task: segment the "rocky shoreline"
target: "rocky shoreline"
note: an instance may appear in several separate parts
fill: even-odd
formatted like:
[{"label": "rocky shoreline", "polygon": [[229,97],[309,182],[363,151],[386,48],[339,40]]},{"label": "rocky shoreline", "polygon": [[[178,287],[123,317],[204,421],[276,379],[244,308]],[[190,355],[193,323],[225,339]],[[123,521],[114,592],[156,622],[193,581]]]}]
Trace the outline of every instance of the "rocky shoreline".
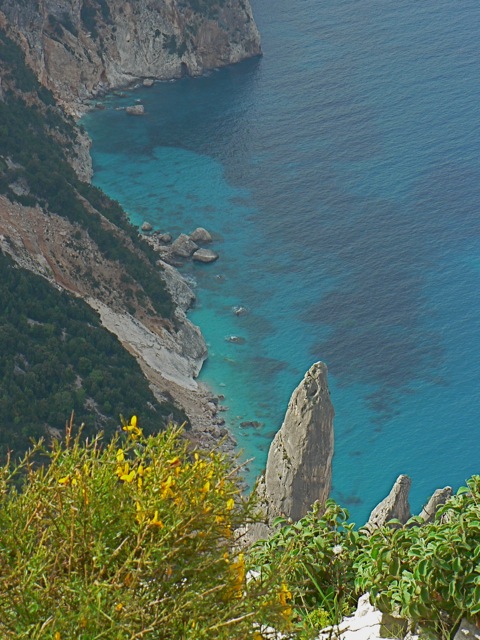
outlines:
[{"label": "rocky shoreline", "polygon": [[[168,380],[164,373],[156,372],[150,367],[144,367],[144,371],[159,398],[175,399],[184,409],[191,423],[191,428],[186,435],[195,445],[208,450],[219,450],[231,456],[237,455],[237,442],[226,426],[225,419],[219,414],[226,409],[221,403],[223,397],[217,396],[205,385],[196,381],[193,387],[180,381]],[[216,257],[210,260],[198,260],[202,262],[212,262],[218,258],[218,254],[201,246],[212,242],[212,235],[202,227],[198,227],[190,234],[180,234],[175,241],[171,234],[154,230],[150,222],[144,222],[141,227],[142,236],[160,256],[158,265],[162,270],[168,288],[177,306],[177,315],[184,321],[189,322],[186,315],[195,300],[195,295],[190,285],[177,269],[190,259],[195,260],[195,255],[202,251],[208,251]],[[208,354],[205,345],[205,352],[198,370],[193,377],[197,377]]]}]

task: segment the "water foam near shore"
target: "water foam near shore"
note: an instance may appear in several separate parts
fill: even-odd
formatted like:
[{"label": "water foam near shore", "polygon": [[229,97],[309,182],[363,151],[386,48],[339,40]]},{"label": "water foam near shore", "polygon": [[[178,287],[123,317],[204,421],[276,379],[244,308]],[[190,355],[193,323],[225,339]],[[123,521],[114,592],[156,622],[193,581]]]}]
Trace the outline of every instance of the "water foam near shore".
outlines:
[{"label": "water foam near shore", "polygon": [[[479,468],[480,442],[478,420],[480,380],[479,288],[480,278],[480,108],[478,75],[480,12],[472,0],[455,7],[448,2],[399,0],[393,7],[373,0],[364,3],[304,0],[293,9],[290,2],[279,0],[274,16],[266,0],[255,0],[254,11],[262,33],[265,56],[200,78],[165,83],[107,100],[107,110],[91,113],[83,120],[93,139],[94,182],[123,204],[135,225],[147,220],[157,228],[175,233],[188,232],[200,225],[212,232],[220,260],[212,265],[188,265],[183,271],[197,282],[198,305],[189,317],[200,326],[209,345],[209,358],[200,377],[225,397],[228,423],[248,457],[255,456],[249,478],[262,469],[271,437],[280,424],[291,392],[313,361],[323,359],[329,366],[336,432],[333,496],[348,506],[359,522],[387,492],[400,472],[413,477],[412,505],[416,510],[437,485],[460,485]],[[135,98],[145,104],[145,117],[131,118],[113,108],[132,103]],[[250,311],[237,317],[231,310],[241,304]],[[234,335],[246,339],[240,344],[224,339]]]}]

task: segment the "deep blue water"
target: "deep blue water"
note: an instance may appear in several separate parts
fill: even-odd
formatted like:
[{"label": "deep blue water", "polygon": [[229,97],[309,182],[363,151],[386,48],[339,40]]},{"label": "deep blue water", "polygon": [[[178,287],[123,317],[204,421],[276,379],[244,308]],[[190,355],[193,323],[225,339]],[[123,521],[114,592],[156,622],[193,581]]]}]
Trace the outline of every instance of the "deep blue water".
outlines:
[{"label": "deep blue water", "polygon": [[[165,83],[107,100],[107,110],[91,113],[83,120],[93,139],[94,182],[123,204],[136,225],[148,220],[159,229],[176,233],[204,226],[213,233],[220,260],[213,265],[190,265],[183,270],[197,281],[198,306],[190,315],[207,337],[210,357],[200,377],[226,398],[228,423],[251,462],[250,479],[263,467],[271,438],[280,425],[290,394],[312,362],[322,358],[329,367],[332,397],[336,410],[333,496],[348,507],[358,523],[389,490],[399,472],[413,476],[411,503],[416,511],[437,486],[460,486],[473,473],[480,473],[480,335],[479,331],[480,233],[480,6],[477,0],[398,0],[392,4],[379,0],[276,0],[253,0],[254,13],[262,35],[264,57],[198,78]],[[130,118],[113,107],[129,104],[140,98],[147,112],[143,118]],[[248,315],[236,318],[230,307],[241,304],[251,309]],[[226,335],[244,336],[245,345],[225,342]],[[263,424],[259,429],[240,424],[253,419]]]}]

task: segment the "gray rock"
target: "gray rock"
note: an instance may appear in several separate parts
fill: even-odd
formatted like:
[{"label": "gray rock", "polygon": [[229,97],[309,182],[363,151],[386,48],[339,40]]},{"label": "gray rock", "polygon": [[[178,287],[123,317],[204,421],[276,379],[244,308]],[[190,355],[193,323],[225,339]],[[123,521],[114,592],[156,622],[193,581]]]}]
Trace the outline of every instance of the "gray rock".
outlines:
[{"label": "gray rock", "polygon": [[432,522],[434,520],[436,512],[440,506],[446,503],[452,496],[452,487],[444,487],[446,488],[436,490],[427,503],[423,508],[419,518],[423,519],[425,524]]},{"label": "gray rock", "polygon": [[405,475],[400,475],[397,479],[389,495],[381,502],[375,508],[371,513],[368,521],[364,527],[370,531],[385,525],[389,520],[398,519],[403,525],[411,516],[409,502],[408,498],[411,485],[411,480],[409,476]]},{"label": "gray rock", "polygon": [[182,234],[171,244],[171,249],[174,254],[178,256],[186,258],[192,256],[193,253],[197,251],[199,247],[186,234]]},{"label": "gray rock", "polygon": [[150,78],[145,78],[142,83],[144,87],[149,87],[153,86],[154,82],[154,79]]},{"label": "gray rock", "polygon": [[205,263],[210,263],[215,261],[219,258],[218,254],[211,250],[202,248],[197,250],[193,253],[192,258],[195,261]]},{"label": "gray rock", "polygon": [[201,227],[197,227],[190,235],[190,239],[194,242],[201,244],[210,243],[212,240],[211,234],[205,229]]},{"label": "gray rock", "polygon": [[159,243],[164,244],[170,244],[172,241],[172,235],[168,233],[157,233],[156,235],[156,239]]},{"label": "gray rock", "polygon": [[333,426],[334,410],[330,397],[327,380],[327,367],[323,362],[317,362],[309,370],[291,397],[283,424],[277,433],[270,447],[265,473],[259,482],[258,489],[259,495],[265,504],[267,516],[270,521],[280,515],[297,520],[303,517],[316,501],[322,504],[328,499],[331,487],[334,441]]},{"label": "gray rock", "polygon": [[463,618],[460,623],[459,627],[453,639],[454,640],[480,640],[480,629],[474,624],[469,622],[467,619]]},{"label": "gray rock", "polygon": [[148,232],[152,231],[153,227],[152,226],[149,222],[146,221],[142,223],[141,230],[144,232]]},{"label": "gray rock", "polygon": [[138,105],[128,106],[126,108],[126,113],[130,115],[135,115],[139,116],[140,115],[144,115],[145,111],[144,106],[140,104],[136,104]]}]

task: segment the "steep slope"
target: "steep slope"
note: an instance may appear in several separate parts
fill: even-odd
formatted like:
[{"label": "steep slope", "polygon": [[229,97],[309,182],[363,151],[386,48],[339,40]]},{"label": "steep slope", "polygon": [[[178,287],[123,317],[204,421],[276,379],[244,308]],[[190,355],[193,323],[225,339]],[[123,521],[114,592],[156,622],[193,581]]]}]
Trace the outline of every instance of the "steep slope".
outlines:
[{"label": "steep slope", "polygon": [[[104,327],[117,336],[123,345],[137,360],[152,385],[148,402],[161,414],[159,403],[172,409],[172,398],[187,398],[198,388],[195,379],[206,356],[206,347],[200,331],[189,322],[184,313],[190,298],[181,277],[170,269],[165,271],[156,254],[142,239],[119,206],[95,188],[79,179],[68,161],[75,152],[77,133],[72,120],[65,117],[49,91],[39,85],[32,71],[25,65],[21,49],[0,29],[0,249],[13,259],[17,266],[45,279],[52,285],[86,301],[98,314]],[[14,307],[13,317],[38,322],[26,312],[21,297],[12,296],[8,304]],[[12,354],[13,363],[25,361],[25,353]],[[119,407],[110,404],[112,415],[117,417]],[[2,263],[4,269],[11,269],[13,265]],[[2,308],[3,319],[10,309]],[[3,416],[6,425],[10,423],[8,416]],[[108,348],[102,357],[108,360]],[[36,288],[33,283],[25,289]]]},{"label": "steep slope", "polygon": [[248,0],[70,0],[66,3],[55,0],[1,0],[0,5],[0,26],[8,26],[18,37],[30,65],[43,85],[49,88],[66,108],[74,111],[82,108],[81,103],[96,93],[131,83],[143,78],[164,79],[189,75],[198,75],[208,69],[229,64],[260,54],[260,40]]}]

